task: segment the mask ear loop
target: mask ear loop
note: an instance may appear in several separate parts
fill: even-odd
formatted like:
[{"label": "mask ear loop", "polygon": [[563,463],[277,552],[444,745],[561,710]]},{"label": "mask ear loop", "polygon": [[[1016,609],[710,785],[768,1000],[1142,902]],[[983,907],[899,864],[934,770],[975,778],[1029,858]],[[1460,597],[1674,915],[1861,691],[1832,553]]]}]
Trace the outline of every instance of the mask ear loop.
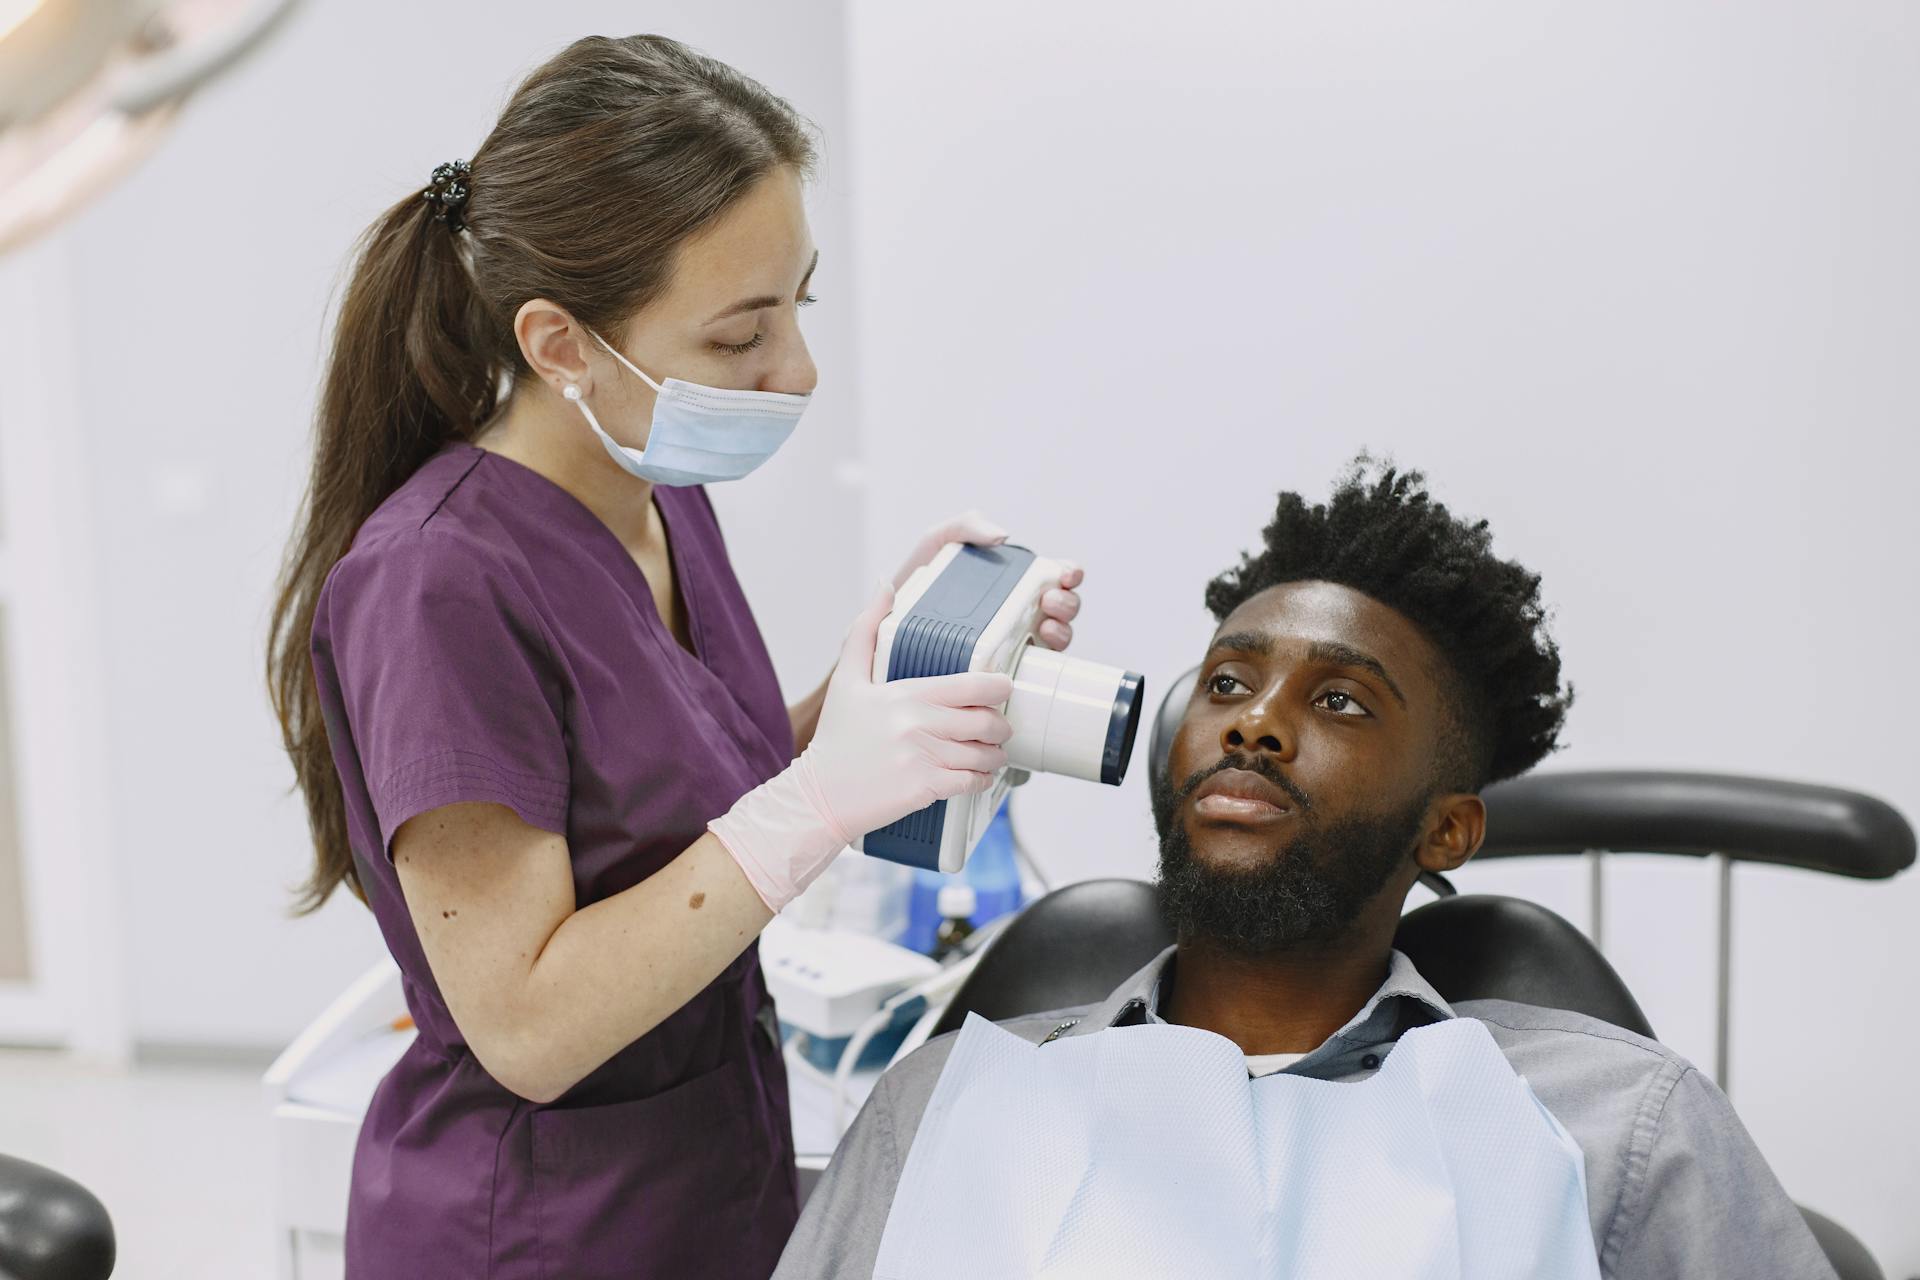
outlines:
[{"label": "mask ear loop", "polygon": [[641,379],[657,394],[664,394],[664,388],[636,366],[595,331],[588,329],[586,331],[611,355],[620,363]]},{"label": "mask ear loop", "polygon": [[[606,441],[616,444],[600,424],[596,416],[588,404],[580,387],[572,382],[563,387],[563,397],[577,406],[585,416],[593,430]],[[625,450],[640,459],[645,456],[642,450]],[[616,446],[625,449],[625,446]]]}]

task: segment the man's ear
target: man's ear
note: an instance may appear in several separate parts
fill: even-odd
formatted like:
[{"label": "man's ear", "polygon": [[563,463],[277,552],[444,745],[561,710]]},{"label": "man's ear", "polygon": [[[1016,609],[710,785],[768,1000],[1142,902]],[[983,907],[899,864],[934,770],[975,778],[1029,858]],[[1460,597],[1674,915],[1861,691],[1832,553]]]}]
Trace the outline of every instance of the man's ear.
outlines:
[{"label": "man's ear", "polygon": [[557,393],[570,383],[579,385],[583,393],[592,396],[591,373],[586,357],[586,347],[591,341],[586,332],[564,309],[546,299],[534,298],[523,304],[515,315],[514,332],[523,356],[535,375]]},{"label": "man's ear", "polygon": [[1454,871],[1472,857],[1484,840],[1486,815],[1484,804],[1476,793],[1452,793],[1441,796],[1435,801],[1429,825],[1416,853],[1416,861],[1423,871],[1443,873]]}]

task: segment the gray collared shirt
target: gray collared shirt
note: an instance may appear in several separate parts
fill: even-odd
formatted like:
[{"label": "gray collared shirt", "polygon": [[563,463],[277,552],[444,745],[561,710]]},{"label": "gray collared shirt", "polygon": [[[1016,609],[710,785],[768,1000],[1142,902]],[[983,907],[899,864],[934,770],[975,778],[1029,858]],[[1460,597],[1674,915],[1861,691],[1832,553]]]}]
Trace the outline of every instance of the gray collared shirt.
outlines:
[{"label": "gray collared shirt", "polygon": [[[1837,1280],[1818,1244],[1721,1092],[1693,1066],[1658,1043],[1584,1015],[1503,1001],[1478,999],[1451,1006],[1423,979],[1406,955],[1395,951],[1386,981],[1350,1021],[1286,1072],[1331,1081],[1362,1080],[1378,1069],[1405,1030],[1458,1016],[1482,1021],[1508,1060],[1584,1151],[1591,1226],[1603,1279],[1739,1277],[1743,1280]],[[808,1202],[774,1279],[870,1276],[900,1174],[954,1038],[947,1035],[929,1043],[887,1071],[844,1138]],[[1159,984],[1175,952],[1171,947],[1096,1006],[1008,1020],[1001,1026],[1036,1043],[1156,1020]]]}]

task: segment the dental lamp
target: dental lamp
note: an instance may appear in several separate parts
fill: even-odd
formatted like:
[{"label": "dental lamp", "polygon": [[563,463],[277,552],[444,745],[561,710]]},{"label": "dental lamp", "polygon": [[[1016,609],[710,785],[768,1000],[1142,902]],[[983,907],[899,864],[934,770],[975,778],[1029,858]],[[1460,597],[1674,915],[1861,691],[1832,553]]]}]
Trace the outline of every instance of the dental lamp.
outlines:
[{"label": "dental lamp", "polygon": [[0,0],[0,252],[24,243],[112,184],[154,148],[190,94],[246,57],[275,31],[297,0]]}]

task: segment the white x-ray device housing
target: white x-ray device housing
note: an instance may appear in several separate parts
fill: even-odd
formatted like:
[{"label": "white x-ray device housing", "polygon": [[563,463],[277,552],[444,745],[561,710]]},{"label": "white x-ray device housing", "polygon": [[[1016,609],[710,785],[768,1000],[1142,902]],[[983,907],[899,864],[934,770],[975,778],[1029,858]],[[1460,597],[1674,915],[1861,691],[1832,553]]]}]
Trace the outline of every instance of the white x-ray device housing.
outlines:
[{"label": "white x-ray device housing", "polygon": [[951,873],[960,871],[1011,787],[1035,772],[1057,773],[1117,786],[1124,779],[1144,702],[1144,680],[1137,673],[1060,654],[1032,642],[1041,618],[1040,597],[1058,582],[1066,566],[1019,546],[979,547],[952,542],[907,579],[878,632],[873,672],[876,682],[983,670],[1008,673],[1015,685],[1004,710],[1014,730],[1006,749],[1009,764],[986,791],[934,804],[855,841],[855,849],[907,865]]}]

